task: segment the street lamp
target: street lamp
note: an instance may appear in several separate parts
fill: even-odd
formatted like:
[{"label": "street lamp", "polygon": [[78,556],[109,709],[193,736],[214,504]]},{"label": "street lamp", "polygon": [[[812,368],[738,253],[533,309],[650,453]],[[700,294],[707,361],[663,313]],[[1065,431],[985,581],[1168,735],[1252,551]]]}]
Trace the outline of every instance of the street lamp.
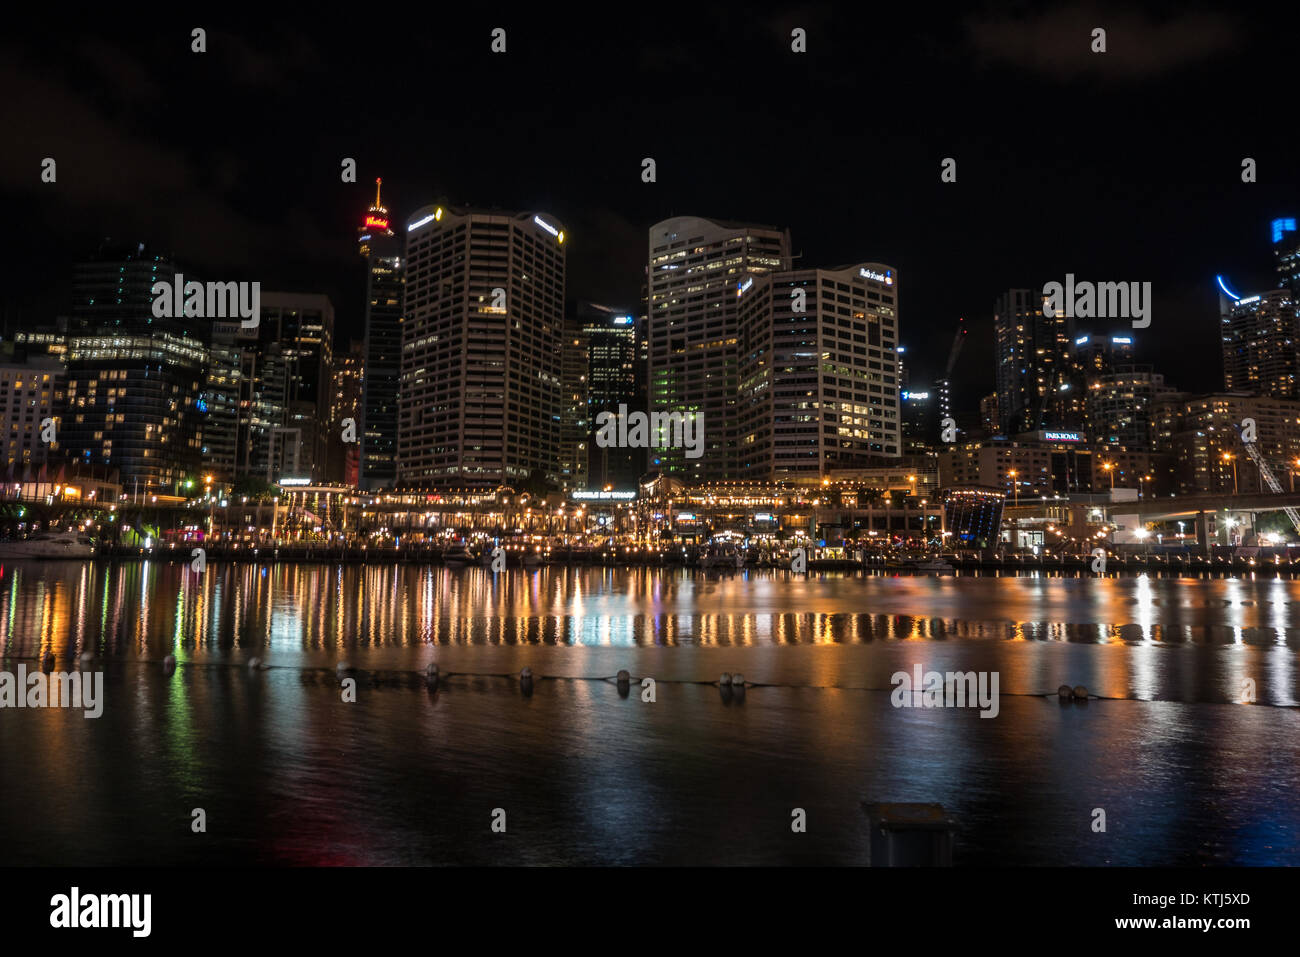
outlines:
[{"label": "street lamp", "polygon": [[1102,464],[1103,470],[1110,474],[1110,487],[1113,492],[1114,487],[1115,473],[1114,475],[1115,466],[1115,462],[1106,462]]},{"label": "street lamp", "polygon": [[1014,501],[1013,504],[1018,505],[1018,483],[1016,480],[1018,473],[1016,470],[1012,469],[1007,473],[1012,480]]}]

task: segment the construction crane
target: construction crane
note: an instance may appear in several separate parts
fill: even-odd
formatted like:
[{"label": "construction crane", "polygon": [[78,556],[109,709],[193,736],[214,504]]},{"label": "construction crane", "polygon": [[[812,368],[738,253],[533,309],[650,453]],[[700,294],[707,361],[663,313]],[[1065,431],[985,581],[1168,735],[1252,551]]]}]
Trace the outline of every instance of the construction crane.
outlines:
[{"label": "construction crane", "polygon": [[[1262,454],[1253,442],[1249,442],[1245,439],[1240,426],[1234,423],[1234,428],[1253,463],[1257,466],[1265,482],[1274,494],[1283,494],[1283,489]],[[1288,506],[1283,509],[1296,531],[1300,534],[1300,513],[1295,508]]]},{"label": "construction crane", "polygon": [[967,332],[964,318],[959,318],[958,325],[952,344],[943,376],[937,379],[936,385],[939,395],[940,417],[946,417],[950,415],[951,379],[956,362]]}]

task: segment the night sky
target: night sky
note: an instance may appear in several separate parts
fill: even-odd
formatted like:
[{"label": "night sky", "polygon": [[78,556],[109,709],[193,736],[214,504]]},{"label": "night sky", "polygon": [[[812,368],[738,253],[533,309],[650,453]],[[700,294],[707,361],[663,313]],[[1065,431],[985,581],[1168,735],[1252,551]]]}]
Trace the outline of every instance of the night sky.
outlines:
[{"label": "night sky", "polygon": [[[901,327],[920,385],[945,358],[958,315],[973,327],[957,375],[962,408],[992,389],[992,307],[999,290],[1064,279],[1153,282],[1153,326],[1137,333],[1140,357],[1192,392],[1222,388],[1214,273],[1224,272],[1243,293],[1272,285],[1269,219],[1300,214],[1296,149],[1296,22],[1189,5],[1170,18],[1125,2],[1095,5],[987,6],[955,19],[924,6],[919,22],[870,9],[809,5],[764,15],[740,5],[628,5],[602,15],[516,13],[474,4],[471,16],[447,15],[440,4],[414,8],[353,5],[349,15],[174,18],[128,4],[104,20],[57,16],[13,27],[0,41],[0,190],[9,213],[0,312],[9,327],[40,325],[70,311],[71,266],[109,236],[170,251],[208,279],[261,281],[264,289],[326,292],[335,301],[338,340],[361,335],[363,280],[355,233],[379,175],[397,226],[426,202],[549,211],[569,230],[569,296],[637,309],[649,225],[670,215],[691,214],[790,227],[800,265],[833,267],[872,259],[897,266],[901,277]],[[207,28],[208,53],[191,53],[190,29]],[[808,54],[789,51],[794,26],[808,30]],[[39,182],[45,155],[58,160],[57,184]],[[339,181],[344,156],[358,160],[358,183]],[[490,31],[506,28],[508,53],[490,53]],[[939,182],[944,157],[958,160],[957,184]],[[1258,160],[1258,183],[1241,183],[1241,160]],[[641,182],[641,159],[657,159],[658,183]],[[1108,53],[1092,54],[1090,32],[1105,27]]]}]

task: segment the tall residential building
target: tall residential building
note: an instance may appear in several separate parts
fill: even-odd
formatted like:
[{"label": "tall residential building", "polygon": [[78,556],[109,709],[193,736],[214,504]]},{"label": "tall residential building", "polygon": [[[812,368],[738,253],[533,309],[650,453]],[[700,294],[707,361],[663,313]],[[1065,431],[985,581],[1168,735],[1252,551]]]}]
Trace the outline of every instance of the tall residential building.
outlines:
[{"label": "tall residential building", "polygon": [[402,239],[394,234],[387,208],[383,206],[380,194],[381,180],[377,180],[375,200],[359,229],[359,250],[367,265],[367,282],[365,322],[363,411],[358,420],[361,429],[360,484],[367,489],[391,488],[395,483],[398,415],[398,392],[401,373],[403,308],[405,282],[402,255]]},{"label": "tall residential building", "polygon": [[979,405],[981,428],[989,437],[999,434],[1001,429],[1001,417],[999,413],[999,395],[996,391],[981,398]]},{"label": "tall residential building", "polygon": [[[581,302],[577,308],[577,318],[588,349],[588,363],[586,379],[588,398],[588,422],[593,430],[595,417],[604,411],[617,416],[622,405],[631,411],[644,407],[641,378],[638,374],[638,352],[637,319],[632,313],[589,302]],[[587,443],[588,461],[587,478],[591,487],[601,489],[610,486],[617,490],[633,490],[645,469],[646,450],[638,448],[599,447],[591,437]]]},{"label": "tall residential building", "polygon": [[559,487],[562,361],[566,251],[564,226],[547,213],[478,211],[428,205],[414,214],[407,226],[405,315],[403,325],[397,459],[399,484],[405,487]]},{"label": "tall residential building", "polygon": [[1297,230],[1297,220],[1293,217],[1274,219],[1271,223],[1271,233],[1275,268],[1278,288],[1290,290],[1293,302],[1300,303],[1300,234]]},{"label": "tall residential building", "polygon": [[1152,419],[1155,402],[1175,391],[1164,384],[1164,376],[1153,372],[1150,366],[1129,364],[1115,367],[1090,379],[1087,385],[1088,413],[1086,431],[1093,443],[1099,446],[1115,446],[1138,451],[1152,451],[1155,440]]},{"label": "tall residential building", "polygon": [[1102,376],[1111,375],[1117,368],[1131,366],[1133,359],[1133,337],[1131,332],[1121,333],[1102,332],[1079,334],[1073,337],[1069,349],[1069,360],[1065,375],[1057,384],[1048,404],[1050,412],[1045,425],[1058,430],[1078,430],[1091,434],[1090,421],[1092,387]]},{"label": "tall residential building", "polygon": [[997,298],[994,311],[997,392],[1001,431],[1009,435],[1021,434],[1061,423],[1054,421],[1061,413],[1057,396],[1061,385],[1068,382],[1072,320],[1062,315],[1050,318],[1043,315],[1043,298],[1040,291],[1031,289],[1011,289]]},{"label": "tall residential building", "polygon": [[202,446],[203,412],[201,405],[208,355],[209,321],[185,315],[160,319],[153,315],[153,283],[174,280],[176,268],[171,258],[154,253],[144,245],[118,246],[106,242],[92,259],[76,265],[73,280],[73,313],[67,343],[67,412],[59,437],[71,462],[118,469],[124,493],[181,495],[203,468]]},{"label": "tall residential building", "polygon": [[1231,494],[1236,489],[1242,494],[1268,491],[1267,485],[1246,452],[1236,428],[1248,417],[1256,421],[1256,446],[1284,488],[1289,487],[1289,477],[1300,454],[1300,401],[1236,393],[1217,393],[1206,395],[1171,393],[1154,402],[1151,416],[1156,451],[1173,456],[1176,462],[1176,490],[1179,494],[1196,492]]},{"label": "tall residential building", "polygon": [[770,272],[746,277],[738,286],[740,354],[739,408],[733,417],[739,425],[740,479],[777,480],[824,476],[828,471],[870,464],[879,458],[898,457],[902,451],[898,358],[898,276],[894,268],[877,263],[865,263],[833,270],[814,269]]},{"label": "tall residential building", "polygon": [[1277,398],[1300,398],[1300,384],[1297,380],[1297,348],[1300,343],[1297,326],[1296,300],[1290,289],[1279,289],[1231,301],[1221,297],[1221,331],[1225,391],[1255,392]]},{"label": "tall residential building", "polygon": [[740,356],[738,318],[742,285],[763,274],[790,267],[790,232],[772,227],[712,221],[697,217],[678,217],[655,224],[649,231],[647,329],[649,411],[702,415],[703,451],[698,458],[687,458],[682,448],[649,449],[648,470],[692,482],[733,479],[740,475],[740,425],[737,413]]}]

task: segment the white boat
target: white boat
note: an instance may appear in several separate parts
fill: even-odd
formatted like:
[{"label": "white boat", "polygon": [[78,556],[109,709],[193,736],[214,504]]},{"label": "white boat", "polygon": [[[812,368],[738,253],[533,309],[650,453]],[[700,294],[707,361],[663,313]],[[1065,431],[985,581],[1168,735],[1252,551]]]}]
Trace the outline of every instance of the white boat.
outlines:
[{"label": "white boat", "polygon": [[443,553],[443,564],[450,568],[462,568],[475,561],[474,555],[464,543],[455,543],[447,548]]},{"label": "white boat", "polygon": [[940,559],[931,559],[933,560],[919,561],[910,563],[910,567],[916,571],[931,574],[940,574],[955,573],[955,567],[948,562]]},{"label": "white boat", "polygon": [[39,532],[25,539],[0,541],[0,559],[44,559],[83,560],[93,558],[96,550],[92,540],[86,535],[73,531],[53,531],[49,532]]}]

